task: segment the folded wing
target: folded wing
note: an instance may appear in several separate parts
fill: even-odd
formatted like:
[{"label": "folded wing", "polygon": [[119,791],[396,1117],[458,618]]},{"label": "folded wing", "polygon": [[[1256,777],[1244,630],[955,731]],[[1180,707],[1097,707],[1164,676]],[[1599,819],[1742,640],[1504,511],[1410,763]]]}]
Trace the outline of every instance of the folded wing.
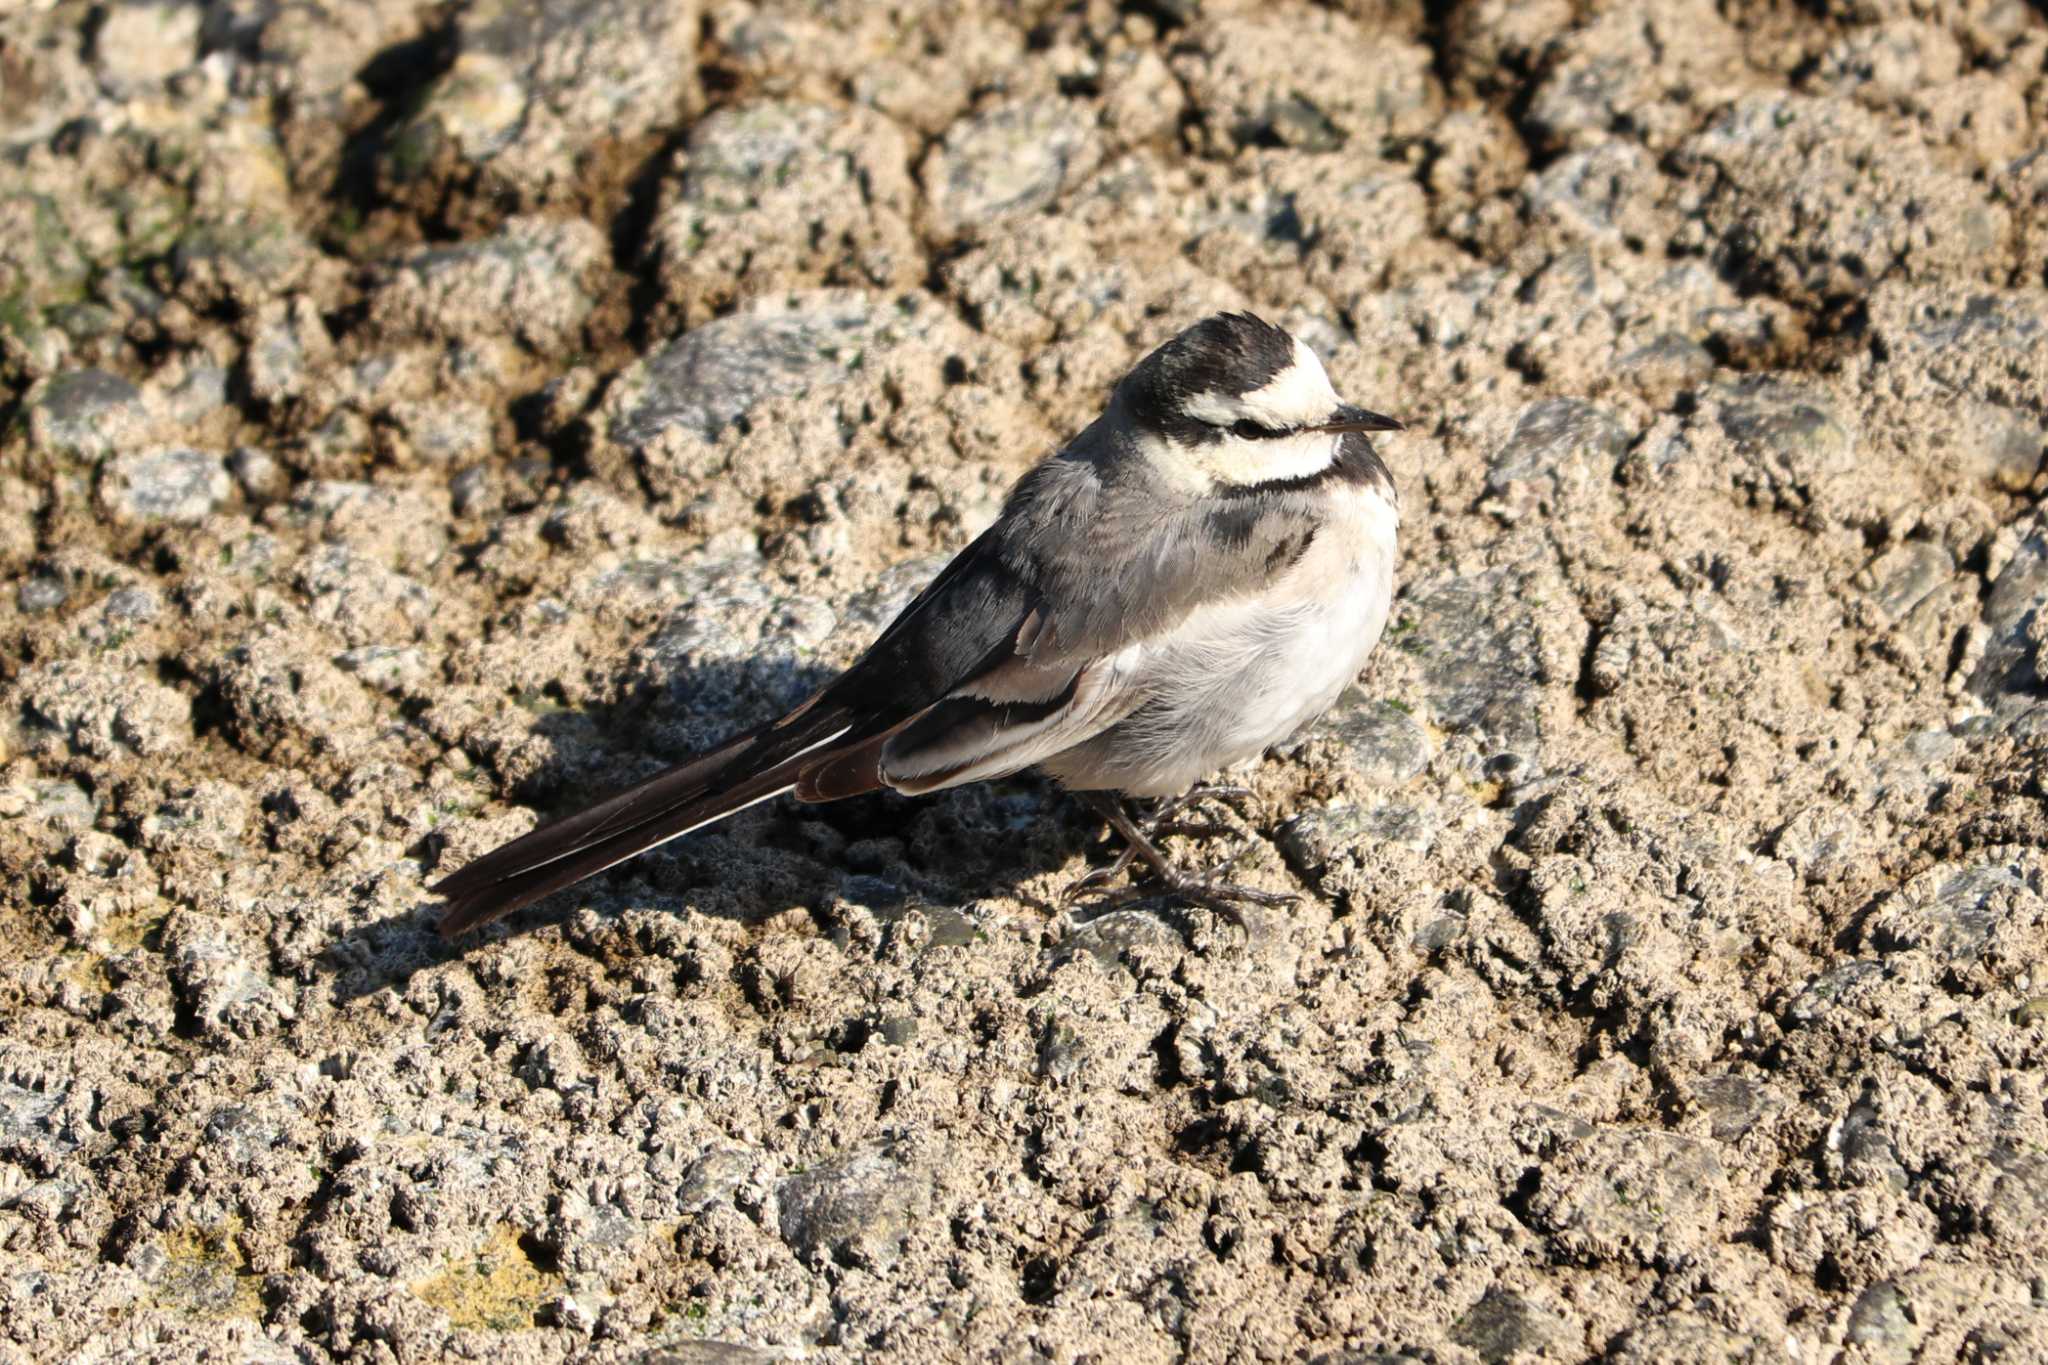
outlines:
[{"label": "folded wing", "polygon": [[913,794],[1016,772],[1087,740],[1140,705],[1144,644],[1207,601],[1259,588],[1307,544],[1297,508],[1162,501],[1156,492],[1120,500],[1085,459],[1049,461],[1019,486],[1000,522],[949,563],[848,671],[794,711],[583,811],[535,830],[465,865],[432,888],[448,902],[439,928],[453,937],[672,839],[786,791],[805,801],[833,800],[886,787]]}]

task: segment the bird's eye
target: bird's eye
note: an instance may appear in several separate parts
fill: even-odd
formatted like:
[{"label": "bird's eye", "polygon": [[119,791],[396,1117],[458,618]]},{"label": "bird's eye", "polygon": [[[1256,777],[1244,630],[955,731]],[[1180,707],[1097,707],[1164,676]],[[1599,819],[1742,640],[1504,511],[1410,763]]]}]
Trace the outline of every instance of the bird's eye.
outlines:
[{"label": "bird's eye", "polygon": [[1242,439],[1268,439],[1285,435],[1285,432],[1266,427],[1250,419],[1240,419],[1232,425],[1231,430],[1234,435]]}]

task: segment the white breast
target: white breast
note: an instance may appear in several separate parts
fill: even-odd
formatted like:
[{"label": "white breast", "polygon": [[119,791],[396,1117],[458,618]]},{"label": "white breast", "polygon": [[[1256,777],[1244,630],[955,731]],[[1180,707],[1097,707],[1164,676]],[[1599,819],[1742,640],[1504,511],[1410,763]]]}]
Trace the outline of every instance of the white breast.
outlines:
[{"label": "white breast", "polygon": [[1385,628],[1392,594],[1397,512],[1374,488],[1346,487],[1306,555],[1264,592],[1201,608],[1169,636],[1146,644],[1135,683],[1150,699],[1109,731],[1041,765],[1070,788],[1109,788],[1140,796],[1174,795],[1217,771],[1256,756],[1328,709],[1364,663]]}]

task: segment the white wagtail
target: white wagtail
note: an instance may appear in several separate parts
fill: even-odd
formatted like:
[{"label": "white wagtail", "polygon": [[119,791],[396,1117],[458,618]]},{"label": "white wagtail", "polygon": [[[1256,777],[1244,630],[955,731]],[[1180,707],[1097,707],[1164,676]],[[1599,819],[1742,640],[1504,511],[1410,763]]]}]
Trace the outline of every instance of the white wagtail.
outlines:
[{"label": "white wagtail", "polygon": [[454,936],[686,833],[783,793],[816,803],[887,788],[912,795],[1037,767],[1088,801],[1171,890],[1211,903],[1287,899],[1177,873],[1129,817],[1116,796],[1173,797],[1214,772],[1255,757],[1328,709],[1361,668],[1388,620],[1396,559],[1398,493],[1366,433],[1400,429],[1399,421],[1341,403],[1314,352],[1287,332],[1245,313],[1209,317],[1157,348],[1120,381],[1103,416],[1019,481],[996,522],[955,557],[846,672],[789,713],[590,808],[532,831],[465,865],[433,889],[447,900],[440,930]]}]

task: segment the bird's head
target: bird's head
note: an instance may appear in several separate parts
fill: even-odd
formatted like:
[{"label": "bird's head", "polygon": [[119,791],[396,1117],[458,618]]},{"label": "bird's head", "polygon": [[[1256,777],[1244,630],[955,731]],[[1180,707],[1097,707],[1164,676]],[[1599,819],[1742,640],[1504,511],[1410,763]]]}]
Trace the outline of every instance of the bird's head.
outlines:
[{"label": "bird's head", "polygon": [[1189,327],[1145,357],[1119,384],[1117,400],[1127,415],[1139,452],[1172,480],[1204,491],[1295,484],[1325,476],[1390,483],[1366,433],[1401,429],[1401,422],[1342,402],[1317,357],[1303,341],[1249,313],[1217,314]]}]

